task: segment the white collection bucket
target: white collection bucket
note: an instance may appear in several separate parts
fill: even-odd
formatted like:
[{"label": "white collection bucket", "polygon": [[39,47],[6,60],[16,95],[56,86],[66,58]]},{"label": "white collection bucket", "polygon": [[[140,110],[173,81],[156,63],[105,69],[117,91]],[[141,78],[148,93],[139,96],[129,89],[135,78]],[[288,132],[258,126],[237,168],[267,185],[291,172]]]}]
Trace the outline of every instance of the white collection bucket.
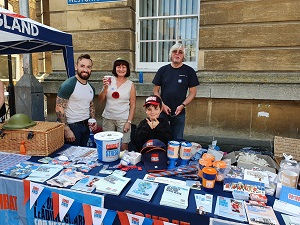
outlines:
[{"label": "white collection bucket", "polygon": [[94,135],[94,139],[97,147],[98,157],[99,160],[105,162],[109,162],[116,161],[119,157],[121,144],[123,135],[121,132],[111,131],[107,131],[105,132],[100,132]]}]

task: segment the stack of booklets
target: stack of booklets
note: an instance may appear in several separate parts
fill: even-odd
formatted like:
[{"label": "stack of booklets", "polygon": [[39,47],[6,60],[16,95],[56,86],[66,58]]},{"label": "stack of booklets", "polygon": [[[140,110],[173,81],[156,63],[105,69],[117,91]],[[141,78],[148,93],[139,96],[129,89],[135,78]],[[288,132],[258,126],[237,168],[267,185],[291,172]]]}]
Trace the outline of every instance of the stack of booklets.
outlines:
[{"label": "stack of booklets", "polygon": [[154,194],[158,187],[158,183],[156,183],[148,181],[143,180],[138,178],[134,183],[127,193],[126,196],[138,199],[149,202]]},{"label": "stack of booklets", "polygon": [[179,208],[182,209],[186,209],[188,206],[188,201],[190,189],[190,187],[186,186],[172,185],[169,185],[165,186],[160,203],[160,205],[162,205]]},{"label": "stack of booklets", "polygon": [[119,195],[123,189],[131,179],[131,178],[124,177],[116,174],[111,174],[99,180],[94,183],[94,184],[96,187],[96,191],[102,193],[110,194],[115,195]]}]

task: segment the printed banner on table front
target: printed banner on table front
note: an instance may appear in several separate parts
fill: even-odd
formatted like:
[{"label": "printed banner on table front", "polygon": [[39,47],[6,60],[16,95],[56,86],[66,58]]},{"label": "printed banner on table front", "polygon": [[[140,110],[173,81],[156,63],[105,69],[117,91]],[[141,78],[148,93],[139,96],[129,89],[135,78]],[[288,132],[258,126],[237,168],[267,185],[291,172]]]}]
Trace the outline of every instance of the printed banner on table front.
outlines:
[{"label": "printed banner on table front", "polygon": [[[45,186],[44,186],[43,190],[36,199],[27,201],[25,205],[23,204],[24,196],[24,189],[22,180],[0,177],[0,225],[18,225],[22,224],[27,225],[43,224],[44,225],[52,224],[58,225],[62,224],[66,225],[70,225],[74,224],[79,225],[84,224],[84,216],[82,208],[82,203],[100,207],[104,207],[104,197],[101,195],[92,194],[67,190],[69,189],[61,189]],[[52,200],[53,193],[67,199],[69,198],[74,200],[73,206],[77,206],[78,211],[74,214],[67,212],[64,216],[62,220],[60,220],[61,215],[59,216],[54,216],[53,199]],[[32,193],[37,189],[31,189]],[[77,210],[69,210],[73,212]]]}]

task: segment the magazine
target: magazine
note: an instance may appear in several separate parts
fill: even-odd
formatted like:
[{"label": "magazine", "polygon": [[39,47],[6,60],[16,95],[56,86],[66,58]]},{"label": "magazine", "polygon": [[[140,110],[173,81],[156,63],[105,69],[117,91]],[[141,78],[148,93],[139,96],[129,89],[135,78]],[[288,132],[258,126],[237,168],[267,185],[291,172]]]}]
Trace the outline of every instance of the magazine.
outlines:
[{"label": "magazine", "polygon": [[25,161],[3,171],[1,174],[7,176],[11,177],[20,178],[22,179],[28,176],[32,173],[32,171],[37,169],[40,165],[41,164]]},{"label": "magazine", "polygon": [[247,219],[244,205],[244,201],[220,196],[218,196],[217,199],[215,210],[215,214],[223,217],[232,219],[240,221],[247,221]]},{"label": "magazine", "polygon": [[262,206],[252,205],[248,203],[245,203],[245,207],[247,216],[248,218],[249,224],[254,225],[268,224],[271,225],[279,225],[279,223],[272,207],[270,206]]},{"label": "magazine", "polygon": [[188,206],[188,201],[190,189],[191,188],[187,186],[171,185],[167,185],[166,187],[165,185],[164,191],[161,198],[160,205],[162,205],[179,208],[184,209],[186,209]]},{"label": "magazine", "polygon": [[250,195],[250,193],[265,194],[265,187],[264,183],[260,182],[251,181],[247,180],[243,180],[234,178],[225,178],[223,182],[223,190],[226,191],[234,191],[232,190],[247,191]]},{"label": "magazine", "polygon": [[129,178],[114,174],[111,174],[95,182],[94,184],[96,187],[96,192],[98,192],[115,195],[119,195],[123,189],[131,179],[132,178]]},{"label": "magazine", "polygon": [[159,184],[154,182],[146,181],[143,180],[138,178],[131,187],[127,193],[126,196],[138,199],[149,202],[157,189]]},{"label": "magazine", "polygon": [[202,186],[201,182],[198,180],[186,180],[186,186],[190,187],[191,189],[200,190],[201,190],[201,186]]},{"label": "magazine", "polygon": [[210,222],[209,225],[246,225],[243,223],[239,223],[233,222],[226,220],[224,220],[216,218],[210,218]]},{"label": "magazine", "polygon": [[76,184],[71,187],[71,189],[86,192],[91,192],[97,187],[93,184],[97,181],[101,179],[101,177],[89,175],[87,175],[87,176],[78,181]]}]

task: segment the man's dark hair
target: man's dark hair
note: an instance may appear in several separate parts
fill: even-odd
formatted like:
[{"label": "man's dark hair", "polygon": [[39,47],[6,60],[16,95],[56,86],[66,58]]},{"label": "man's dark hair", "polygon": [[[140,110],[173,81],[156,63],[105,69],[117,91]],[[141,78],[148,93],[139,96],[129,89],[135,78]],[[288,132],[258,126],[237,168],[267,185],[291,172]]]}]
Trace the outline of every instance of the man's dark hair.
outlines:
[{"label": "man's dark hair", "polygon": [[93,65],[93,62],[89,54],[82,54],[78,57],[77,62],[78,65],[78,62],[82,60],[83,59],[87,59],[91,60],[91,61]]}]

